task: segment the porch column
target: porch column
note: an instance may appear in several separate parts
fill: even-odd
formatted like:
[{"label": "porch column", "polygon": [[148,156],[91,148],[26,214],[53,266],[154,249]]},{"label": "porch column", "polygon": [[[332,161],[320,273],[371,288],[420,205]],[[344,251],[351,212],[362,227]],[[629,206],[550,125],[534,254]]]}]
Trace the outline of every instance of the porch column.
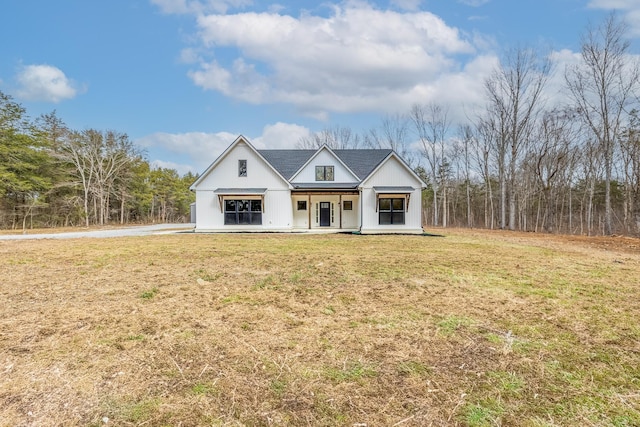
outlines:
[{"label": "porch column", "polygon": [[343,214],[342,207],[342,194],[340,194],[339,197],[339,228],[342,229],[342,212]]},{"label": "porch column", "polygon": [[307,208],[308,214],[308,228],[310,231],[311,227],[311,208],[312,210],[311,201],[311,195],[308,195],[308,205],[307,203],[308,210]]}]

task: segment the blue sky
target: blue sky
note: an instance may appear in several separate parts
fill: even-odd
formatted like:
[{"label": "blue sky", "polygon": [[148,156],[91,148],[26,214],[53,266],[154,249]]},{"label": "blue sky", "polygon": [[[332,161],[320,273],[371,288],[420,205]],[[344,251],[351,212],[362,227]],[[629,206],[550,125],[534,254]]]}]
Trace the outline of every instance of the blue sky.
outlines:
[{"label": "blue sky", "polygon": [[634,49],[640,33],[640,0],[373,0],[335,1],[284,0],[277,2],[257,0],[119,0],[99,1],[77,0],[5,0],[1,8],[3,17],[0,33],[0,89],[22,104],[32,118],[54,110],[72,128],[123,131],[145,150],[154,165],[176,168],[181,173],[202,171],[239,134],[245,135],[259,148],[293,148],[300,138],[334,125],[347,126],[358,132],[378,126],[386,114],[406,113],[412,104],[434,102],[449,106],[453,118],[463,119],[465,111],[482,104],[482,82],[506,49],[522,45],[547,47],[561,62],[575,59],[581,35],[589,22],[598,23],[613,9],[628,21]]}]

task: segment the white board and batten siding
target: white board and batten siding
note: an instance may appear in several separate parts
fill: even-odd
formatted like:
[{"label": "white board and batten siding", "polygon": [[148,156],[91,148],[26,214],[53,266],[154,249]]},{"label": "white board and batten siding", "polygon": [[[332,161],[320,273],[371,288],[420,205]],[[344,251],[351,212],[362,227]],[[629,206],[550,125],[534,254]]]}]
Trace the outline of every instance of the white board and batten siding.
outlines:
[{"label": "white board and batten siding", "polygon": [[[361,233],[422,233],[421,201],[422,183],[419,178],[409,171],[395,156],[391,156],[361,184],[362,223],[361,228]],[[401,225],[380,225],[376,193],[373,187],[412,187],[413,191],[409,194],[408,207],[405,203],[405,223]],[[384,197],[405,197],[406,193],[396,195],[388,194]]]},{"label": "white board and batten siding", "polygon": [[[215,162],[215,167],[211,167],[198,183],[196,190],[196,210],[197,224],[196,231],[231,231],[235,230],[250,231],[286,230],[292,228],[291,193],[288,184],[250,147],[245,143],[240,141]],[[262,225],[224,225],[224,207],[220,207],[220,200],[215,191],[222,187],[239,189],[256,188],[267,188],[265,196],[256,195],[236,196],[224,196],[228,198],[259,199],[264,196],[262,219]],[[247,171],[246,176],[239,176],[239,160],[247,160]]]},{"label": "white board and batten siding", "polygon": [[360,209],[359,196],[355,195],[343,195],[342,198],[343,207],[345,201],[350,201],[352,209],[348,210],[342,209],[342,228],[347,229],[359,229],[360,227],[359,221],[360,215]]},{"label": "white board and batten siding", "polygon": [[[293,214],[293,228],[301,230],[309,229],[309,218],[310,214],[309,197],[305,195],[297,196],[292,194],[291,201],[291,207]],[[298,201],[306,202],[306,209],[302,210],[298,209]]]}]

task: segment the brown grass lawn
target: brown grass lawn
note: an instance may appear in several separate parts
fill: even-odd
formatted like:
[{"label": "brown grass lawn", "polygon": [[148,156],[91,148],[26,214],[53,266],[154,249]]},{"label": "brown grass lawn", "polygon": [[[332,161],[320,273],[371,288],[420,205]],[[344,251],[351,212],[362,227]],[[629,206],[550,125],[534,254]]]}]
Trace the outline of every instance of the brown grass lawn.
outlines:
[{"label": "brown grass lawn", "polygon": [[502,232],[444,230],[445,237],[257,234],[221,235],[182,234],[127,238],[0,242],[0,426],[448,426],[640,426],[640,240],[624,238],[573,238]]}]

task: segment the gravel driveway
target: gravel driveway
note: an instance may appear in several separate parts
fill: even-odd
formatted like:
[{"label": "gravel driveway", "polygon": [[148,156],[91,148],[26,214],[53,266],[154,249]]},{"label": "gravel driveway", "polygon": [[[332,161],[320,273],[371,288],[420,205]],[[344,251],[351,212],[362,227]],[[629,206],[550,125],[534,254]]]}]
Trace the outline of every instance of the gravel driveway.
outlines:
[{"label": "gravel driveway", "polygon": [[156,225],[138,226],[117,228],[113,228],[102,230],[80,231],[42,234],[0,234],[0,240],[14,240],[37,239],[60,239],[83,238],[103,238],[116,237],[143,236],[155,234],[165,234],[177,232],[183,232],[193,230],[195,224],[154,224]]}]

